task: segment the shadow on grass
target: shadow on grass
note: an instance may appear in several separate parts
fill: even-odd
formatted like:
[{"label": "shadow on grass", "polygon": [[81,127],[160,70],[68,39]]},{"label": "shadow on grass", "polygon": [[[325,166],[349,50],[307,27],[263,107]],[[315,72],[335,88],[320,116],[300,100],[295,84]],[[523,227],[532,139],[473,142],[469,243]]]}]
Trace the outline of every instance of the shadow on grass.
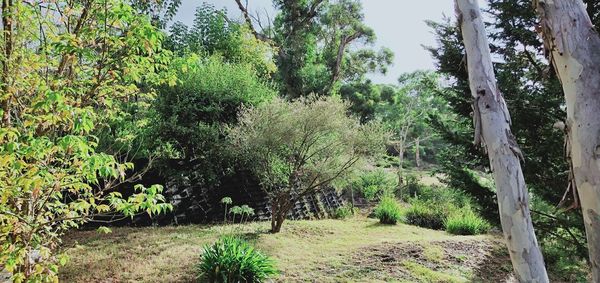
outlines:
[{"label": "shadow on grass", "polygon": [[365,226],[367,228],[371,228],[388,227],[394,227],[398,225],[399,224],[386,224],[379,222],[372,222]]}]

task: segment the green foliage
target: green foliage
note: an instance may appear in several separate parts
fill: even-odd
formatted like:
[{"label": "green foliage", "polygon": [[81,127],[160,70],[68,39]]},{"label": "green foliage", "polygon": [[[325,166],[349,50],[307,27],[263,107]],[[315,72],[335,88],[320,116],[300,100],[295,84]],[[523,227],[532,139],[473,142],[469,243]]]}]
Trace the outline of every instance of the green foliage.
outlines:
[{"label": "green foliage", "polygon": [[381,198],[381,199],[378,205],[374,210],[375,216],[379,219],[380,223],[385,224],[391,224],[395,225],[399,221],[401,220],[402,214],[402,209],[399,203],[394,197],[390,196],[385,196]]},{"label": "green foliage", "polygon": [[262,78],[269,78],[271,74],[277,70],[275,64],[271,59],[273,51],[270,45],[255,38],[246,25],[239,23],[228,17],[226,10],[218,10],[212,5],[203,2],[196,10],[193,26],[188,27],[180,22],[174,23],[170,28],[170,32],[165,44],[167,48],[182,56],[190,53],[209,55],[217,55],[223,57],[224,61],[230,63],[248,65]]},{"label": "green foliage", "polygon": [[237,237],[231,236],[225,236],[213,244],[205,246],[201,256],[201,261],[197,267],[199,274],[199,279],[203,282],[227,283],[240,282],[263,282],[278,272],[274,265],[274,261],[253,247],[245,241]]},{"label": "green foliage", "polygon": [[271,29],[264,30],[262,36],[274,44],[278,51],[275,55],[275,59],[278,69],[278,79],[281,83],[283,95],[292,98],[296,98],[313,94],[328,95],[335,91],[340,81],[349,81],[360,79],[368,72],[385,72],[387,66],[391,64],[393,53],[388,49],[384,48],[378,51],[372,50],[367,48],[374,45],[375,37],[373,30],[364,24],[364,17],[360,1],[356,0],[326,1],[289,1],[275,0],[274,5],[278,12]]},{"label": "green foliage", "polygon": [[[537,16],[529,1],[519,0],[494,0],[489,2],[487,11],[493,20],[488,23],[490,33],[492,57],[503,63],[494,65],[499,90],[503,93],[511,115],[511,130],[518,140],[519,145],[525,156],[523,171],[529,192],[533,195],[554,206],[560,202],[568,180],[568,166],[564,157],[564,133],[550,127],[556,122],[565,120],[563,91],[557,76],[546,72],[550,66],[545,57],[545,49],[536,32]],[[439,93],[447,102],[455,116],[454,120],[434,119],[435,127],[450,145],[441,153],[442,172],[448,176],[452,186],[470,194],[483,207],[482,215],[493,224],[499,222],[494,190],[478,181],[471,173],[475,170],[489,172],[489,164],[486,154],[472,144],[473,134],[471,99],[466,93],[470,93],[467,73],[462,63],[465,52],[457,26],[449,21],[430,24],[438,39],[438,45],[430,49],[440,72],[449,77],[447,91]],[[546,241],[567,248],[582,259],[587,257],[580,247],[585,244],[584,228],[580,211],[559,212],[549,211],[552,217],[559,216],[559,220],[532,213],[536,235],[542,247]],[[588,6],[588,12],[596,28],[600,27],[599,7],[596,1],[584,1]]]},{"label": "green foliage", "polygon": [[565,280],[563,282],[589,282],[589,267],[585,260],[577,254],[573,254],[568,252],[569,247],[565,247],[560,241],[553,240],[551,241],[544,241],[541,245],[542,251],[546,265],[549,266],[548,271],[557,279]]},{"label": "green foliage", "polygon": [[[97,215],[124,215],[128,217],[145,212],[151,216],[171,209],[162,196],[162,186],[154,185],[147,188],[140,185],[135,186],[135,193],[127,199],[114,190],[114,185],[125,181],[126,171],[133,169],[132,163],[120,163],[114,155],[98,151],[99,140],[93,133],[115,116],[120,116],[122,108],[114,106],[147,94],[137,86],[172,83],[173,78],[163,72],[169,63],[171,53],[161,48],[162,34],[152,25],[147,17],[136,12],[126,1],[111,0],[100,2],[58,1],[54,3],[14,1],[2,9],[2,16],[19,28],[12,30],[10,37],[2,41],[3,56],[0,60],[5,69],[1,74],[0,104],[3,116],[0,132],[0,262],[11,273],[15,282],[56,282],[59,267],[67,261],[57,253],[61,237],[67,230],[79,227]],[[28,259],[34,255],[40,255],[35,262]],[[67,12],[69,16],[62,16],[60,10]]]},{"label": "green foliage", "polygon": [[381,169],[375,169],[377,170],[368,171],[359,175],[355,180],[350,183],[352,189],[356,191],[364,197],[369,201],[377,200],[383,196],[388,195],[393,195],[397,187],[397,179],[395,174],[387,172]]},{"label": "green foliage", "polygon": [[283,219],[297,198],[314,193],[335,181],[351,173],[359,163],[382,152],[386,135],[379,125],[373,123],[362,125],[355,119],[347,116],[348,105],[333,97],[311,97],[289,102],[275,98],[271,103],[252,108],[246,108],[239,117],[239,124],[229,130],[233,147],[240,156],[245,158],[249,167],[258,177],[261,183],[261,187],[270,197],[274,216]]},{"label": "green foliage", "polygon": [[354,216],[356,213],[357,208],[356,208],[349,204],[346,204],[335,209],[334,213],[333,214],[333,218],[338,219],[345,219]]},{"label": "green foliage", "polygon": [[[245,106],[254,106],[270,100],[276,95],[275,91],[257,75],[251,66],[224,62],[221,57],[213,56],[206,58],[190,55],[176,60],[173,64],[176,68],[179,83],[173,86],[166,85],[159,88],[159,94],[154,105],[156,114],[152,122],[154,137],[148,140],[152,142],[152,147],[159,151],[167,146],[171,149],[168,157],[176,157],[188,162],[190,171],[197,175],[196,182],[201,185],[210,186],[215,186],[219,177],[226,173],[234,158],[230,156],[226,136],[223,130],[226,125],[236,124],[238,112]],[[168,168],[162,171],[168,172]]]},{"label": "green foliage", "polygon": [[254,209],[245,204],[241,206],[233,206],[229,212],[231,215],[232,213],[233,222],[235,223],[236,216],[240,215],[240,221],[239,223],[243,224],[245,220],[247,221],[249,217],[254,216],[255,214]]},{"label": "green foliage", "polygon": [[451,204],[458,207],[461,207],[474,204],[473,203],[472,199],[462,191],[455,189],[446,187],[434,186],[428,186],[409,181],[406,187],[406,191],[412,197],[407,200],[412,203],[413,199],[424,201],[429,201],[435,203],[446,203]]},{"label": "green foliage", "polygon": [[449,215],[445,223],[445,228],[447,232],[452,234],[459,235],[474,235],[486,233],[491,227],[489,223],[483,219],[474,212],[473,211],[470,206],[465,206],[454,212]]},{"label": "green foliage", "polygon": [[404,212],[405,223],[431,229],[440,230],[444,228],[444,225],[449,214],[457,208],[450,204],[436,203],[428,201],[413,200],[409,208],[407,208]]}]

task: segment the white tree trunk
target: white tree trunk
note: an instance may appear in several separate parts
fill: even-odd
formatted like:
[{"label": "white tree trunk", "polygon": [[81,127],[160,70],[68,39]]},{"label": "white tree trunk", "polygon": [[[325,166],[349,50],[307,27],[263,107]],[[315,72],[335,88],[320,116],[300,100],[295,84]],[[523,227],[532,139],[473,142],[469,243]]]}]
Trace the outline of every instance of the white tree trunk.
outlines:
[{"label": "white tree trunk", "polygon": [[529,208],[529,199],[522,172],[519,158],[522,156],[514,137],[510,130],[510,118],[508,110],[502,95],[497,88],[488,41],[477,0],[456,0],[456,10],[462,32],[467,58],[470,87],[474,101],[473,105],[475,130],[475,143],[484,145],[487,150],[496,185],[500,216],[503,232],[517,279],[521,282],[549,282],[545,268],[542,254],[537,242],[532,223]]},{"label": "white tree trunk", "polygon": [[569,152],[575,183],[580,199],[588,243],[593,282],[600,282],[600,37],[594,27],[587,13],[584,3],[580,0],[556,0],[550,1],[544,0],[534,1],[541,20],[541,29],[546,47],[550,52],[550,59],[562,84],[567,107],[567,117],[566,126],[570,147]]}]

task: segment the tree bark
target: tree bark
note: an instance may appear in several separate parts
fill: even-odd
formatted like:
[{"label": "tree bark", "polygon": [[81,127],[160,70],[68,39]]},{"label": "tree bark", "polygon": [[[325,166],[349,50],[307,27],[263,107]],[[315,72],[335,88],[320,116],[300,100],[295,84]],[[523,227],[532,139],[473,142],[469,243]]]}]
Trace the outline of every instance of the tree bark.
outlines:
[{"label": "tree bark", "polygon": [[279,233],[288,213],[291,207],[294,202],[289,194],[283,193],[278,195],[272,199],[271,204],[271,213],[272,211],[271,220],[271,233]]},{"label": "tree bark", "polygon": [[550,59],[562,84],[566,102],[567,115],[566,128],[569,147],[568,152],[575,184],[580,200],[588,244],[593,282],[600,282],[600,93],[600,37],[588,15],[584,3],[580,0],[534,0],[534,4],[540,17],[540,28],[546,48],[550,51]]},{"label": "tree bark", "polygon": [[542,254],[537,242],[530,216],[528,194],[525,184],[520,162],[521,152],[510,130],[510,116],[505,102],[502,95],[497,87],[490,52],[489,45],[477,0],[456,0],[456,9],[463,37],[467,58],[470,87],[473,98],[475,133],[475,142],[484,145],[487,150],[496,186],[502,228],[516,277],[521,282],[549,282],[545,268]]},{"label": "tree bark", "polygon": [[399,160],[398,158],[398,167],[397,171],[398,181],[398,187],[401,191],[404,182],[403,175],[403,169],[404,149],[404,142],[402,142],[402,144],[398,147],[397,148]]},{"label": "tree bark", "polygon": [[416,167],[419,168],[420,166],[420,139],[421,138],[417,137],[415,143],[415,159]]}]

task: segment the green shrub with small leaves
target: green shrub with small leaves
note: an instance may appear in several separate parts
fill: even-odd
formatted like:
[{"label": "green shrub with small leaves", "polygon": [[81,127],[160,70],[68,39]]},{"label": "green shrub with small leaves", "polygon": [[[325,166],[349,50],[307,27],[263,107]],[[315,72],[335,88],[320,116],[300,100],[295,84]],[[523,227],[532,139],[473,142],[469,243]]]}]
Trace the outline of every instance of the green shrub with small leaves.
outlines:
[{"label": "green shrub with small leaves", "polygon": [[244,240],[234,236],[225,236],[213,244],[204,247],[201,257],[201,261],[197,267],[199,274],[198,278],[200,282],[223,283],[246,282],[263,282],[270,277],[278,273],[273,260],[256,249]]},{"label": "green shrub with small leaves", "polygon": [[401,219],[402,215],[402,208],[398,202],[394,197],[390,196],[385,196],[381,198],[379,205],[375,209],[375,216],[379,219],[380,223],[385,224],[396,224]]},{"label": "green shrub with small leaves", "polygon": [[459,235],[474,235],[486,233],[491,227],[489,223],[473,211],[470,206],[465,206],[460,209],[449,215],[445,223],[445,227],[447,232],[452,234]]}]

